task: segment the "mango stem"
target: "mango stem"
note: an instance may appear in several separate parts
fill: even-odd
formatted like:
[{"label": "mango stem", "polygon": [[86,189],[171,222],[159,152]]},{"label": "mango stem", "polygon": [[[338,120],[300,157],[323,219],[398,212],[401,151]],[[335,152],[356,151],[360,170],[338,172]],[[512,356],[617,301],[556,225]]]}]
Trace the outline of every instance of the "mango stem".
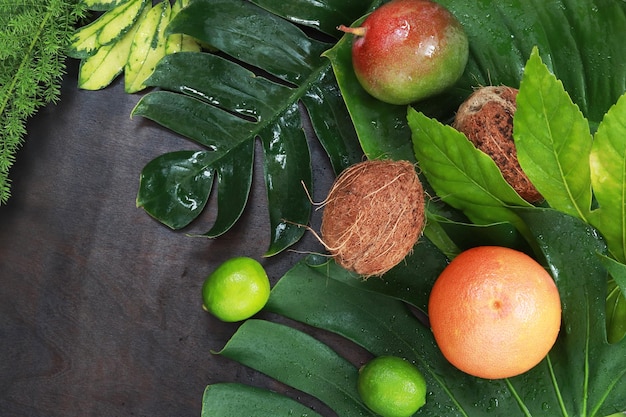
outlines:
[{"label": "mango stem", "polygon": [[365,36],[366,31],[367,29],[363,27],[348,27],[344,25],[341,25],[337,27],[337,29],[345,33],[349,33],[360,37]]}]

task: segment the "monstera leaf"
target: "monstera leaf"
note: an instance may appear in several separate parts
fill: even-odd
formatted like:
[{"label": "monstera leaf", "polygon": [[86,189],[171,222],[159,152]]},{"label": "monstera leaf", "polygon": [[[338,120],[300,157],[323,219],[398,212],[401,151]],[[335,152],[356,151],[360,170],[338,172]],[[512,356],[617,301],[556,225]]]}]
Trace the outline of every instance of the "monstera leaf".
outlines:
[{"label": "monstera leaf", "polygon": [[[382,279],[362,280],[331,263],[310,258],[294,266],[273,288],[267,308],[271,312],[336,333],[368,350],[372,355],[396,355],[408,358],[421,370],[427,380],[428,392],[426,404],[417,414],[427,416],[465,416],[473,417],[493,415],[520,416],[606,416],[626,409],[626,340],[610,345],[606,339],[603,305],[607,274],[598,255],[606,253],[606,246],[590,226],[577,219],[551,209],[526,208],[518,210],[518,215],[527,222],[539,249],[538,255],[550,270],[558,286],[563,303],[562,329],[554,348],[541,363],[525,374],[510,379],[486,380],[463,374],[447,362],[440,352],[428,327],[406,308],[406,303],[425,313],[431,286],[446,264],[446,257],[426,239],[418,244],[406,263],[393,269]],[[260,319],[253,319],[244,323],[219,353],[318,398],[342,416],[372,415],[363,405],[355,391],[358,365],[351,364],[327,345],[292,327]],[[214,396],[212,390],[226,390],[229,386],[217,384],[209,387],[204,399],[203,415],[217,417],[236,415],[263,415],[256,412],[257,403],[240,403],[239,414],[220,412],[240,395],[240,385],[228,390],[229,396]],[[277,410],[290,410],[292,400],[267,391],[259,403],[272,402]]]},{"label": "monstera leaf", "polygon": [[[142,172],[137,204],[158,220],[175,229],[184,228],[202,212],[216,182],[218,190],[218,212],[215,224],[205,235],[215,237],[227,231],[236,221],[247,203],[257,137],[262,145],[262,158],[269,203],[271,240],[267,255],[278,253],[298,240],[305,231],[298,225],[307,224],[310,206],[305,188],[311,187],[310,155],[303,129],[303,117],[310,117],[315,135],[324,147],[337,173],[363,156],[414,159],[405,106],[391,106],[371,98],[360,87],[350,68],[350,35],[337,40],[340,34],[334,27],[355,21],[382,1],[309,0],[255,1],[197,0],[178,14],[168,28],[169,33],[187,34],[218,49],[220,53],[185,53],[164,58],[148,83],[160,89],[143,97],[133,114],[147,117],[198,143],[202,147],[161,156],[148,164]],[[545,64],[561,81],[592,127],[598,124],[609,107],[615,103],[626,85],[626,43],[621,41],[626,35],[626,3],[616,0],[480,1],[440,0],[463,24],[470,40],[470,60],[463,76],[453,90],[415,106],[418,110],[447,122],[460,102],[478,85],[497,84],[519,86],[525,62],[536,45]]]},{"label": "monstera leaf", "polygon": [[[245,207],[251,183],[256,138],[260,139],[263,150],[263,163],[269,203],[271,240],[267,255],[278,253],[299,239],[305,230],[299,226],[308,223],[310,211],[307,189],[311,189],[311,157],[303,128],[304,108],[310,118],[316,134],[325,147],[337,172],[361,159],[361,151],[329,63],[321,54],[332,45],[311,38],[297,26],[248,2],[219,0],[201,0],[193,3],[174,19],[169,28],[170,32],[182,32],[216,47],[222,54],[181,53],[168,56],[160,64],[148,83],[163,89],[147,95],[137,105],[134,114],[150,118],[204,146],[204,150],[183,151],[164,155],[149,163],[143,171],[137,203],[156,218],[175,229],[185,227],[203,210],[217,175],[218,193],[218,213],[216,222],[206,235],[212,237],[222,234],[234,224]],[[343,5],[341,15],[334,9],[310,9],[328,22],[341,18],[355,19],[364,9]],[[305,4],[293,11],[309,12]],[[248,68],[264,72],[259,75]]]},{"label": "monstera leaf", "polygon": [[[605,241],[591,225],[556,210],[529,207],[510,209],[508,223],[466,225],[445,217],[446,211],[428,214],[450,240],[444,251],[437,241],[423,238],[409,258],[381,280],[362,281],[333,264],[310,257],[295,266],[274,286],[267,311],[336,333],[374,354],[398,354],[412,359],[427,376],[430,395],[419,415],[482,416],[487,414],[521,416],[603,416],[626,410],[626,341],[607,341],[605,308],[608,272],[623,265],[610,265]],[[143,169],[137,203],[157,219],[175,229],[185,228],[200,214],[217,184],[218,217],[206,236],[219,236],[233,226],[247,203],[255,159],[263,161],[270,216],[271,242],[266,254],[277,254],[299,239],[309,216],[310,204],[306,191],[312,184],[308,139],[302,129],[308,116],[317,139],[323,144],[336,172],[365,157],[416,160],[406,106],[391,106],[373,99],[362,90],[352,72],[349,35],[342,38],[333,29],[337,24],[355,22],[380,3],[339,0],[232,1],[196,0],[173,19],[168,32],[187,34],[217,48],[218,53],[181,53],[164,58],[148,82],[158,89],[141,99],[133,113],[151,119],[193,141],[183,150],[158,157]],[[459,103],[478,85],[503,84],[519,87],[528,57],[536,47],[542,62],[558,78],[594,132],[626,87],[626,3],[618,0],[476,0],[440,0],[462,21],[470,40],[470,62],[455,88],[440,96],[412,106],[408,114],[436,117],[442,125],[450,120]],[[492,244],[521,246],[543,260],[555,278],[564,304],[562,333],[548,357],[532,371],[515,378],[490,382],[468,376],[452,368],[441,355],[424,320],[427,297],[433,282],[453,251],[488,241]],[[323,342],[292,326],[255,318],[244,323],[219,353],[323,401],[340,416],[370,415],[354,391],[357,368]],[[202,415],[216,417],[246,415],[315,415],[278,393],[239,384],[218,384],[207,387]],[[608,132],[598,129],[603,140],[592,152],[615,142]],[[614,112],[604,127],[622,125],[620,112]],[[523,240],[511,227],[511,220],[524,226]]]}]

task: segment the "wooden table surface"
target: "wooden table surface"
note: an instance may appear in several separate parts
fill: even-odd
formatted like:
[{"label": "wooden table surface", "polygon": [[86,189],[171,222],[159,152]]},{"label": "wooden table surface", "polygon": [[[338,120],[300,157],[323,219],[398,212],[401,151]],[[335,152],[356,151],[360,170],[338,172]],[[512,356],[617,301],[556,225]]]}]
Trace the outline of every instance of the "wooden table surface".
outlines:
[{"label": "wooden table surface", "polygon": [[[201,288],[204,278],[221,262],[233,256],[246,255],[262,261],[273,283],[304,255],[289,251],[267,259],[262,256],[269,243],[268,219],[261,164],[257,162],[253,190],[246,213],[234,229],[216,240],[188,237],[185,232],[203,233],[210,228],[214,203],[185,231],[171,231],[135,206],[140,171],[152,158],[169,151],[195,148],[192,143],[140,117],[130,118],[130,113],[140,96],[124,94],[122,78],[101,92],[80,91],[76,86],[77,63],[71,60],[63,85],[60,103],[43,108],[29,121],[26,141],[11,172],[13,197],[0,210],[0,415],[9,417],[136,416],[200,416],[202,394],[207,384],[222,381],[239,381],[267,387],[272,381],[209,351],[221,349],[238,325],[222,323],[201,309]],[[332,181],[332,169],[314,138],[311,143],[314,162],[314,200],[321,201]],[[292,249],[320,252],[320,246],[310,233]],[[319,230],[319,212],[315,212],[310,225]]]}]

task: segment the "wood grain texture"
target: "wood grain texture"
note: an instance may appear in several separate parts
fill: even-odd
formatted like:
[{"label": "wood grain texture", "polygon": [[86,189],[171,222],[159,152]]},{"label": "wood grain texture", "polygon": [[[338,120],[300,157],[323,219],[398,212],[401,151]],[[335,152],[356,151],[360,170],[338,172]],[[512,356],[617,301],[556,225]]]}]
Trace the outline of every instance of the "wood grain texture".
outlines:
[{"label": "wood grain texture", "polygon": [[[185,232],[202,233],[209,229],[213,217],[209,209],[185,231],[174,232],[155,221],[135,205],[140,171],[149,160],[167,151],[195,148],[193,144],[139,117],[130,120],[130,113],[140,96],[124,94],[122,79],[104,91],[89,92],[76,89],[77,62],[71,62],[59,104],[44,108],[28,123],[29,134],[12,170],[13,194],[7,205],[0,208],[0,415],[21,417],[124,416],[200,416],[202,394],[207,383],[237,381],[276,388],[267,378],[224,358],[213,356],[209,350],[221,349],[238,325],[222,323],[201,309],[201,286],[204,279],[218,264],[232,256],[249,255],[263,262],[273,283],[303,255],[289,251],[271,258],[261,259],[270,241],[261,164],[257,163],[250,204],[236,228],[217,240],[186,237]],[[315,199],[320,202],[332,183],[332,170],[320,146],[313,140]],[[293,249],[320,252],[320,246],[310,233]],[[311,225],[319,230],[319,212],[315,213]]]}]

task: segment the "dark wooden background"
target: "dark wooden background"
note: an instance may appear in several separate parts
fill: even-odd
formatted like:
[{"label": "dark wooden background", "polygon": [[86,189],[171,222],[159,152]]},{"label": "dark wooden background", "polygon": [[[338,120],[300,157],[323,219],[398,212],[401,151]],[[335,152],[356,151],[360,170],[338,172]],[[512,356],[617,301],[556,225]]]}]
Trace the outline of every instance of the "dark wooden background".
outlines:
[{"label": "dark wooden background", "polygon": [[[202,394],[207,384],[222,381],[238,381],[276,388],[269,379],[209,351],[220,349],[239,325],[220,322],[201,309],[201,286],[205,277],[221,262],[233,256],[251,256],[263,262],[273,283],[304,255],[289,251],[268,259],[262,256],[270,241],[261,164],[257,162],[253,189],[248,207],[239,225],[218,240],[186,237],[185,232],[205,233],[211,225],[213,204],[187,230],[175,232],[155,221],[135,205],[140,170],[153,158],[168,151],[194,148],[194,144],[140,117],[130,119],[130,113],[140,96],[124,94],[122,78],[103,91],[91,92],[76,89],[77,62],[71,60],[63,85],[60,103],[43,108],[29,121],[26,141],[10,174],[13,181],[12,198],[0,210],[0,415],[9,417],[138,416],[200,416]],[[315,184],[312,198],[321,202],[334,175],[320,146],[312,139]],[[302,251],[321,251],[320,246],[310,233],[292,249]],[[310,225],[319,230],[319,212],[315,212]]]}]

